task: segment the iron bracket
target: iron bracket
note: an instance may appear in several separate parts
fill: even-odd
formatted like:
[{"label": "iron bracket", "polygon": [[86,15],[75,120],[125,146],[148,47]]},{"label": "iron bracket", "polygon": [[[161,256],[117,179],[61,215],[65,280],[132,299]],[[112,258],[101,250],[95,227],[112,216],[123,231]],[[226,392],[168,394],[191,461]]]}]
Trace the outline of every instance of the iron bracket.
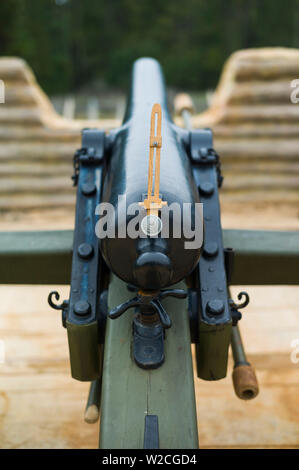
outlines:
[{"label": "iron bracket", "polygon": [[207,129],[190,131],[190,156],[194,180],[199,192],[201,203],[203,203],[204,229],[204,241],[202,254],[197,268],[198,314],[198,338],[194,335],[196,340],[197,370],[198,376],[207,380],[215,380],[225,377],[227,368],[227,359],[231,333],[232,319],[228,296],[221,223],[220,218],[220,207],[218,193],[218,188],[222,182],[219,158],[213,148],[212,130]]},{"label": "iron bracket", "polygon": [[97,129],[83,129],[82,134],[82,148],[76,152],[74,159],[75,174],[72,176],[77,189],[76,213],[73,246],[72,268],[69,301],[64,301],[61,306],[54,305],[49,295],[50,304],[56,308],[63,308],[63,323],[67,328],[72,376],[79,380],[94,380],[99,376],[101,365],[101,359],[98,346],[103,343],[106,313],[104,306],[105,295],[101,280],[103,269],[103,263],[99,248],[99,240],[94,230],[99,216],[96,213],[96,208],[101,200],[101,196],[105,150],[105,132]]}]

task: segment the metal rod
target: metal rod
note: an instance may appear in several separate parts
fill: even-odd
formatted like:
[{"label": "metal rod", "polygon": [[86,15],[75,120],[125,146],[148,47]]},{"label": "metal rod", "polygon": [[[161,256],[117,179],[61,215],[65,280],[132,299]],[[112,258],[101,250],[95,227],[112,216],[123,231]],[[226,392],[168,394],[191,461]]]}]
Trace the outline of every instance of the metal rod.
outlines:
[{"label": "metal rod", "polygon": [[101,387],[101,378],[99,378],[91,382],[89,390],[88,398],[86,407],[84,417],[85,422],[92,424],[98,421],[100,412]]},{"label": "metal rod", "polygon": [[194,108],[191,96],[186,93],[182,93],[175,96],[174,103],[175,113],[181,116],[183,120],[185,128],[189,131],[193,130],[192,129],[192,115],[194,112]]},{"label": "metal rod", "polygon": [[233,327],[232,328],[232,332],[231,343],[234,362],[234,369],[232,375],[233,384],[235,393],[240,399],[245,400],[249,400],[255,398],[259,392],[259,387],[254,368],[247,360],[246,354],[244,348],[242,341],[241,334],[238,325]]},{"label": "metal rod", "polygon": [[[234,363],[234,369],[232,375],[233,384],[235,393],[240,399],[247,400],[253,399],[257,396],[259,389],[255,371],[252,365],[248,362],[243,344],[240,330],[238,324],[232,327],[231,340],[231,344]],[[228,284],[230,280],[229,277],[232,275],[234,266],[234,259],[233,252],[228,251],[228,254],[226,266],[228,274]],[[229,298],[232,298],[229,286],[228,289]]]},{"label": "metal rod", "polygon": [[232,336],[231,340],[232,350],[234,362],[235,367],[239,365],[249,365],[249,363],[247,360],[240,332],[238,325],[237,325],[233,327],[232,328]]},{"label": "metal rod", "polygon": [[190,111],[186,109],[185,108],[182,112],[182,116],[185,128],[189,131],[193,130],[192,129],[192,117]]}]

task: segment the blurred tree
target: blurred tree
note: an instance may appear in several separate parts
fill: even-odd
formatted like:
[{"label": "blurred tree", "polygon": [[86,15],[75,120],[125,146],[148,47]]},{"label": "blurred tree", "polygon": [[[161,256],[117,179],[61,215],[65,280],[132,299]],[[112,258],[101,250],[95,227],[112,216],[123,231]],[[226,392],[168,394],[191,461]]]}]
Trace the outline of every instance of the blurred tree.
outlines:
[{"label": "blurred tree", "polygon": [[41,84],[48,93],[71,92],[87,84],[100,79],[113,86],[124,87],[127,83],[132,62],[138,57],[146,55],[155,57],[162,63],[168,84],[187,89],[213,88],[216,84],[224,62],[231,53],[239,48],[274,46],[288,46],[299,47],[299,0],[280,1],[266,0],[183,0],[139,0],[87,0],[5,0],[0,3],[0,55],[15,55],[23,57],[31,65]]}]

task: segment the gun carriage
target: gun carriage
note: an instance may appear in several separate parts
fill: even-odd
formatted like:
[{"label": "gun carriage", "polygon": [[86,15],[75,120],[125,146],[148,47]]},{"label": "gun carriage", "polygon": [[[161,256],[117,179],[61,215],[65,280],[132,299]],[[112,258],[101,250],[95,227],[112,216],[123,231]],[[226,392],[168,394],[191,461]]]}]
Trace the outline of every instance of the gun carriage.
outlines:
[{"label": "gun carriage", "polygon": [[[82,147],[74,156],[74,183],[77,187],[76,219],[73,240],[70,297],[59,304],[59,294],[55,291],[48,294],[51,307],[62,311],[62,322],[67,331],[72,376],[76,379],[91,382],[86,412],[86,421],[95,422],[101,409],[100,447],[195,448],[198,443],[190,342],[195,343],[197,374],[203,380],[219,380],[227,375],[228,348],[232,345],[235,366],[233,377],[236,394],[243,399],[253,399],[259,391],[254,371],[248,362],[242,344],[238,323],[241,318],[240,310],[249,303],[247,292],[240,292],[237,303],[231,298],[229,287],[231,283],[298,283],[296,234],[286,234],[294,248],[279,248],[283,235],[270,235],[266,242],[274,250],[264,256],[265,246],[247,250],[243,240],[263,238],[259,233],[226,232],[223,239],[218,191],[222,184],[220,160],[213,146],[212,132],[208,129],[195,130],[180,128],[173,123],[169,114],[163,78],[159,64],[154,59],[141,59],[134,64],[131,90],[123,125],[106,135],[103,130],[85,128],[82,132]],[[202,242],[194,247],[186,248],[191,239],[185,233],[182,220],[179,238],[174,233],[174,216],[168,209],[174,202],[183,214],[184,203],[192,209],[187,216],[193,238],[199,236],[194,230],[203,230]],[[54,265],[55,257],[46,261],[51,267],[42,282],[66,282],[71,249],[68,241],[59,262],[63,272],[56,276]],[[129,237],[126,230],[137,214],[129,208],[134,205],[140,208],[137,237]],[[96,229],[105,219],[107,231],[112,226],[112,236],[99,237]],[[2,282],[21,282],[15,272],[1,274]],[[166,211],[171,223],[168,235],[164,236],[163,215]],[[282,264],[279,276],[270,270],[278,261]],[[262,259],[264,263],[264,275],[254,272]],[[196,225],[196,217],[202,217],[201,226]],[[109,215],[108,207],[114,207],[114,213]],[[201,203],[202,213],[195,209]],[[99,207],[107,208],[105,215]]]}]

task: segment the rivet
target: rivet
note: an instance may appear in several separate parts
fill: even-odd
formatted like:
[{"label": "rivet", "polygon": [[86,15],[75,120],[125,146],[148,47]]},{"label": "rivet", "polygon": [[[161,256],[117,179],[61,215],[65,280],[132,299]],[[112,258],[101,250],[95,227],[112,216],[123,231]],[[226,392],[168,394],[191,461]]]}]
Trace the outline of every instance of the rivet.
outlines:
[{"label": "rivet", "polygon": [[83,243],[79,245],[78,250],[78,254],[81,258],[86,259],[90,258],[93,254],[93,246],[87,243]]},{"label": "rivet", "polygon": [[88,156],[92,157],[93,156],[97,153],[96,152],[95,148],[91,147],[90,146],[87,150],[87,152]]},{"label": "rivet", "polygon": [[88,302],[84,300],[80,300],[76,302],[74,306],[74,311],[76,315],[83,316],[88,315],[90,312],[90,307],[91,309],[89,302]]},{"label": "rivet", "polygon": [[215,300],[210,300],[207,304],[207,312],[213,315],[220,315],[224,310],[224,304],[222,300],[218,299],[213,299]]},{"label": "rivet", "polygon": [[96,188],[95,184],[91,182],[87,182],[82,184],[81,189],[82,193],[87,196],[90,196],[95,193],[96,189]]},{"label": "rivet", "polygon": [[200,194],[208,196],[212,195],[214,191],[214,185],[210,182],[206,181],[206,182],[201,183],[198,185],[198,189],[200,193]]},{"label": "rivet", "polygon": [[208,242],[204,244],[203,255],[206,257],[214,257],[217,255],[218,251],[218,244],[215,242]]}]

